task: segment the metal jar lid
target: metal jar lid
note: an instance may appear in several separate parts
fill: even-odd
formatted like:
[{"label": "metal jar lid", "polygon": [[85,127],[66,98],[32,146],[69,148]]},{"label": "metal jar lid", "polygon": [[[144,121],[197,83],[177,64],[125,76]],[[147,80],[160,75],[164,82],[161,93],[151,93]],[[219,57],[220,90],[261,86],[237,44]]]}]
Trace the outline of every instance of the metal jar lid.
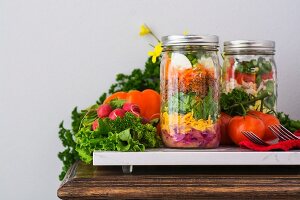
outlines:
[{"label": "metal jar lid", "polygon": [[275,43],[274,41],[264,40],[231,40],[233,41],[228,41],[224,42],[224,53],[227,54],[240,54],[238,53],[247,54],[268,54],[273,55],[275,52]]},{"label": "metal jar lid", "polygon": [[219,41],[218,36],[212,35],[171,35],[167,36],[163,36],[162,39],[162,44],[164,47],[169,46],[191,46],[195,45],[202,46],[212,46],[216,48],[218,47],[218,45]]}]

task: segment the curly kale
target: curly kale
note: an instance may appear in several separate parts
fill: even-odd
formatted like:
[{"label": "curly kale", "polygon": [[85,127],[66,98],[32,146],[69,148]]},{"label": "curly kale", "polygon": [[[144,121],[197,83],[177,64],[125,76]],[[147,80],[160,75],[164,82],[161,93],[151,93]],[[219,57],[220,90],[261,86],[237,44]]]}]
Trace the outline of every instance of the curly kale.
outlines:
[{"label": "curly kale", "polygon": [[112,151],[144,151],[146,147],[152,148],[160,146],[160,139],[157,134],[156,128],[150,124],[142,124],[141,118],[135,116],[131,113],[126,113],[123,118],[119,118],[119,117],[115,120],[111,120],[107,118],[102,119],[98,119],[99,128],[94,131],[88,126],[81,128],[79,132],[75,134],[76,142],[76,150],[79,154],[81,160],[89,164],[92,160],[92,155],[93,151],[97,150]]},{"label": "curly kale", "polygon": [[[159,93],[160,83],[160,64],[161,58],[158,58],[157,63],[152,63],[151,58],[149,58],[145,64],[145,70],[138,69],[134,69],[129,75],[121,74],[116,75],[116,82],[109,87],[108,93],[104,93],[100,96],[95,105],[99,105],[103,103],[107,96],[114,93],[118,91],[129,91],[134,89],[137,90],[151,89],[155,90]],[[58,157],[62,161],[63,165],[61,175],[60,173],[59,179],[62,180],[70,166],[75,162],[80,159],[78,154],[75,150],[75,146],[76,144],[74,139],[76,134],[79,130],[80,125],[83,118],[87,112],[87,110],[83,110],[78,112],[76,107],[72,112],[72,129],[66,129],[63,125],[63,121],[59,126],[59,137],[62,143],[65,148],[62,152],[59,152]]]}]

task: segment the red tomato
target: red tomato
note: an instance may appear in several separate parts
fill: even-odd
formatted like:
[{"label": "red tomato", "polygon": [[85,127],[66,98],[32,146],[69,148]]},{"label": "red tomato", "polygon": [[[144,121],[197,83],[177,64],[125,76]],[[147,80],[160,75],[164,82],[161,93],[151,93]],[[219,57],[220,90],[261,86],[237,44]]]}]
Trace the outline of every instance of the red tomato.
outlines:
[{"label": "red tomato", "polygon": [[266,128],[265,134],[263,139],[267,141],[267,140],[271,140],[276,139],[276,137],[271,131],[268,127],[271,125],[276,125],[280,124],[279,119],[274,116],[270,114],[266,114],[262,112],[256,111],[250,111],[249,113],[250,115],[254,115],[260,118],[263,122]]},{"label": "red tomato", "polygon": [[249,74],[237,72],[235,72],[235,78],[237,82],[237,83],[241,85],[243,81],[246,82],[255,82],[256,77],[255,74]]},{"label": "red tomato", "polygon": [[239,85],[241,85],[243,81],[243,73],[237,72],[235,72],[235,79]]},{"label": "red tomato", "polygon": [[231,116],[225,113],[221,112],[220,123],[221,121],[221,139],[220,144],[227,145],[233,144],[233,143],[228,134],[228,131],[227,130],[229,122],[232,118]]},{"label": "red tomato", "polygon": [[228,126],[228,133],[233,142],[238,145],[240,142],[247,139],[242,133],[242,131],[250,131],[254,133],[260,138],[262,139],[264,136],[265,130],[265,126],[262,120],[261,121],[258,117],[251,115],[248,115],[244,116],[236,116],[231,119]]},{"label": "red tomato", "polygon": [[246,82],[255,82],[256,76],[255,78],[255,74],[243,74],[243,80]]},{"label": "red tomato", "polygon": [[262,80],[273,79],[273,73],[271,70],[271,72],[263,74],[262,74],[261,78],[262,76]]}]

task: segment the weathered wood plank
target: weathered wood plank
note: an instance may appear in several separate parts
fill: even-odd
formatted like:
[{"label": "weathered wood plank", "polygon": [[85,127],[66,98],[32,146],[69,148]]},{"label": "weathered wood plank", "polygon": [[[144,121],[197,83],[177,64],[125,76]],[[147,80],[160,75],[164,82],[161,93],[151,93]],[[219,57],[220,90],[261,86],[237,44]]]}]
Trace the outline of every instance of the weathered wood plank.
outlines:
[{"label": "weathered wood plank", "polygon": [[300,199],[300,170],[299,166],[195,166],[189,167],[185,166],[143,167],[135,167],[133,174],[125,175],[122,172],[121,167],[96,167],[79,162],[73,165],[58,190],[58,196],[63,199],[161,199],[259,199]]}]

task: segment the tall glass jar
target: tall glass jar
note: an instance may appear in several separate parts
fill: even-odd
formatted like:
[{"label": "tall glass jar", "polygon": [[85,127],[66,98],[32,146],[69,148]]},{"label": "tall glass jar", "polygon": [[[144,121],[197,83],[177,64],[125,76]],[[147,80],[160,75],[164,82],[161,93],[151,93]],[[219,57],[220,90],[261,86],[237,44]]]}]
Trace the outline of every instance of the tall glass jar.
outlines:
[{"label": "tall glass jar", "polygon": [[222,92],[226,93],[230,93],[233,89],[238,88],[246,92],[247,94],[252,95],[257,99],[262,99],[254,102],[250,109],[262,111],[266,113],[272,111],[276,111],[277,93],[277,84],[276,67],[274,59],[275,47],[275,41],[240,40],[235,40],[233,41],[228,41],[224,43],[224,61],[222,69]]},{"label": "tall glass jar", "polygon": [[219,123],[220,109],[219,105],[220,67],[217,53],[218,49],[218,36],[204,36],[194,35],[178,36],[174,35],[172,36],[166,36],[162,38],[163,48],[163,52],[160,77],[161,81],[161,122],[162,138],[165,146],[177,148],[214,148],[218,147],[220,140],[220,128]]}]

